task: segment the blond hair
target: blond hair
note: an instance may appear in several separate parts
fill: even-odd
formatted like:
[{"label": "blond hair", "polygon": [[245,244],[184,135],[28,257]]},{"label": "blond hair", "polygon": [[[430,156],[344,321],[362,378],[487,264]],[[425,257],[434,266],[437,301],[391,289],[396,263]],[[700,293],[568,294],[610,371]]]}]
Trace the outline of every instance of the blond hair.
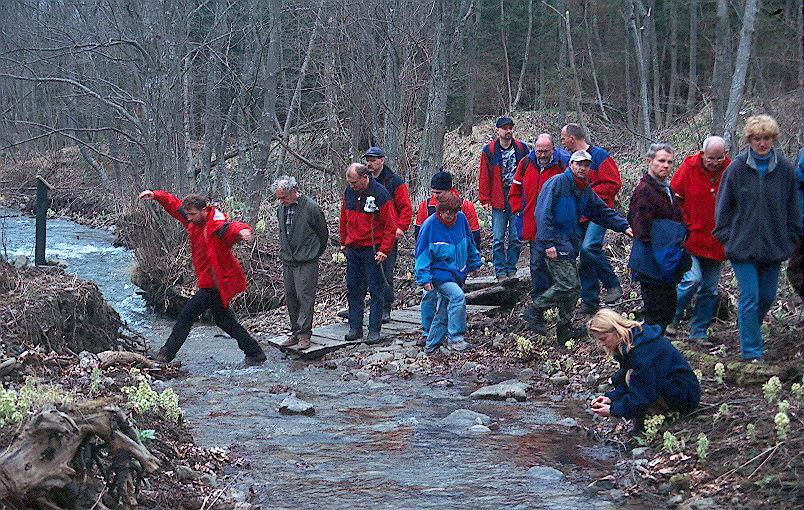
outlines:
[{"label": "blond hair", "polygon": [[[641,329],[642,323],[637,321],[628,319],[616,312],[607,308],[602,308],[588,321],[588,330],[592,333],[609,333],[616,332],[619,336],[621,340],[618,348],[626,347],[626,350],[630,350],[633,346],[631,342],[633,328]],[[614,354],[607,349],[605,350],[610,354]]]},{"label": "blond hair", "polygon": [[748,118],[743,128],[743,134],[746,141],[750,141],[752,136],[770,136],[774,138],[774,141],[778,137],[780,130],[777,122],[772,116],[762,114],[764,115],[756,115]]}]

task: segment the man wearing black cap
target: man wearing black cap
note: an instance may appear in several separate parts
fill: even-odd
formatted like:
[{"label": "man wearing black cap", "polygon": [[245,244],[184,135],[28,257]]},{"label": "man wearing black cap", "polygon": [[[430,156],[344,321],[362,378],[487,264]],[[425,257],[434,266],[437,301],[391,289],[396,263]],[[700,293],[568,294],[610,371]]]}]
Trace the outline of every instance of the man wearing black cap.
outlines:
[{"label": "man wearing black cap", "polygon": [[395,232],[395,241],[394,246],[387,258],[382,264],[383,275],[386,279],[385,294],[385,307],[383,311],[382,322],[386,323],[390,322],[390,312],[394,301],[393,278],[397,257],[397,244],[399,240],[410,227],[412,216],[412,207],[408,188],[400,176],[394,173],[385,163],[385,151],[380,147],[375,146],[369,148],[364,155],[365,162],[375,180],[385,187],[391,196],[396,214],[397,222]]},{"label": "man wearing black cap", "polygon": [[[426,219],[435,213],[438,203],[438,197],[446,193],[451,193],[460,198],[459,192],[453,187],[452,176],[449,172],[441,170],[431,177],[431,197],[421,202],[418,207],[414,227],[414,236],[417,241],[420,229]],[[436,302],[438,298],[438,294],[434,292],[424,292],[421,307],[422,337],[419,342],[420,346],[424,346],[436,309]],[[479,252],[480,246],[480,223],[474,205],[470,200],[461,199],[461,210],[466,218],[470,227],[474,244]]]},{"label": "man wearing black cap", "polygon": [[[504,280],[515,275],[517,263],[521,249],[521,245],[515,224],[516,216],[512,213],[508,198],[508,194],[519,161],[527,155],[529,149],[526,143],[513,137],[514,122],[510,117],[502,116],[495,121],[497,139],[485,145],[480,156],[478,199],[486,210],[490,210],[492,214],[493,241],[492,254],[494,269],[498,280]],[[508,248],[504,247],[506,232],[508,232]]]}]

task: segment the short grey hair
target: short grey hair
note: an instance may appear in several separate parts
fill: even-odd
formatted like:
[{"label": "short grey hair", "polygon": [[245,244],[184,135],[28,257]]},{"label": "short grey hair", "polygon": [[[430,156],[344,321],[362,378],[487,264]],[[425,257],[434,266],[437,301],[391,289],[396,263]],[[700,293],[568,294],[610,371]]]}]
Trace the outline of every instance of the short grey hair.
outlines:
[{"label": "short grey hair", "polygon": [[725,150],[728,150],[728,144],[725,139],[719,136],[708,136],[703,142],[702,146],[702,150],[705,152],[712,143],[719,143],[723,146]]},{"label": "short grey hair", "polygon": [[550,144],[554,144],[552,136],[548,133],[540,133],[536,138],[535,142],[537,142],[542,139],[546,139]]},{"label": "short grey hair", "polygon": [[271,192],[276,193],[277,190],[280,190],[286,193],[289,193],[294,190],[298,190],[298,185],[296,179],[292,176],[286,175],[282,175],[275,179],[271,186]]},{"label": "short grey hair", "polygon": [[368,166],[356,162],[350,164],[347,168],[346,172],[349,173],[350,171],[355,173],[359,177],[363,177],[367,176],[372,173]]},{"label": "short grey hair", "polygon": [[649,159],[653,159],[659,151],[663,151],[667,152],[672,155],[676,153],[675,152],[671,145],[666,143],[652,143],[649,147],[645,156]]}]

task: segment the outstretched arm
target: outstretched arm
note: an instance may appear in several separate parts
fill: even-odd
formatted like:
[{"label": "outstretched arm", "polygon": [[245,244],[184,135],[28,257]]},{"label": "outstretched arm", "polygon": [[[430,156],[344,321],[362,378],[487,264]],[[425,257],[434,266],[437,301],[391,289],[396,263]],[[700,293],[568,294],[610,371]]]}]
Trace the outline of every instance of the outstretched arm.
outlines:
[{"label": "outstretched arm", "polygon": [[160,204],[165,210],[167,212],[185,226],[187,226],[188,221],[181,208],[182,202],[179,198],[165,191],[159,190],[145,190],[140,193],[138,198],[141,200],[154,200]]}]

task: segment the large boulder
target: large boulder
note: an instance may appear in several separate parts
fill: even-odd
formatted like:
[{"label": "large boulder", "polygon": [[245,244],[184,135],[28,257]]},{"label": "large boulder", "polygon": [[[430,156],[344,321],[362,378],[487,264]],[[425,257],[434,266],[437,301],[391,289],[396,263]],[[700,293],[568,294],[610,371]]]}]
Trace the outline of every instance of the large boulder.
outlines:
[{"label": "large boulder", "polygon": [[470,397],[482,399],[503,400],[513,398],[519,401],[524,401],[527,397],[526,393],[530,385],[516,379],[510,379],[494,385],[482,387],[471,394]]},{"label": "large boulder", "polygon": [[288,415],[297,414],[301,414],[310,416],[315,414],[315,409],[313,405],[295,397],[295,395],[290,395],[281,402],[279,408],[279,413]]},{"label": "large boulder", "polygon": [[491,424],[491,418],[487,415],[466,409],[458,409],[443,419],[441,421],[441,426],[457,434],[466,434],[470,432],[475,433],[479,430],[473,427],[480,426],[486,428]]}]

